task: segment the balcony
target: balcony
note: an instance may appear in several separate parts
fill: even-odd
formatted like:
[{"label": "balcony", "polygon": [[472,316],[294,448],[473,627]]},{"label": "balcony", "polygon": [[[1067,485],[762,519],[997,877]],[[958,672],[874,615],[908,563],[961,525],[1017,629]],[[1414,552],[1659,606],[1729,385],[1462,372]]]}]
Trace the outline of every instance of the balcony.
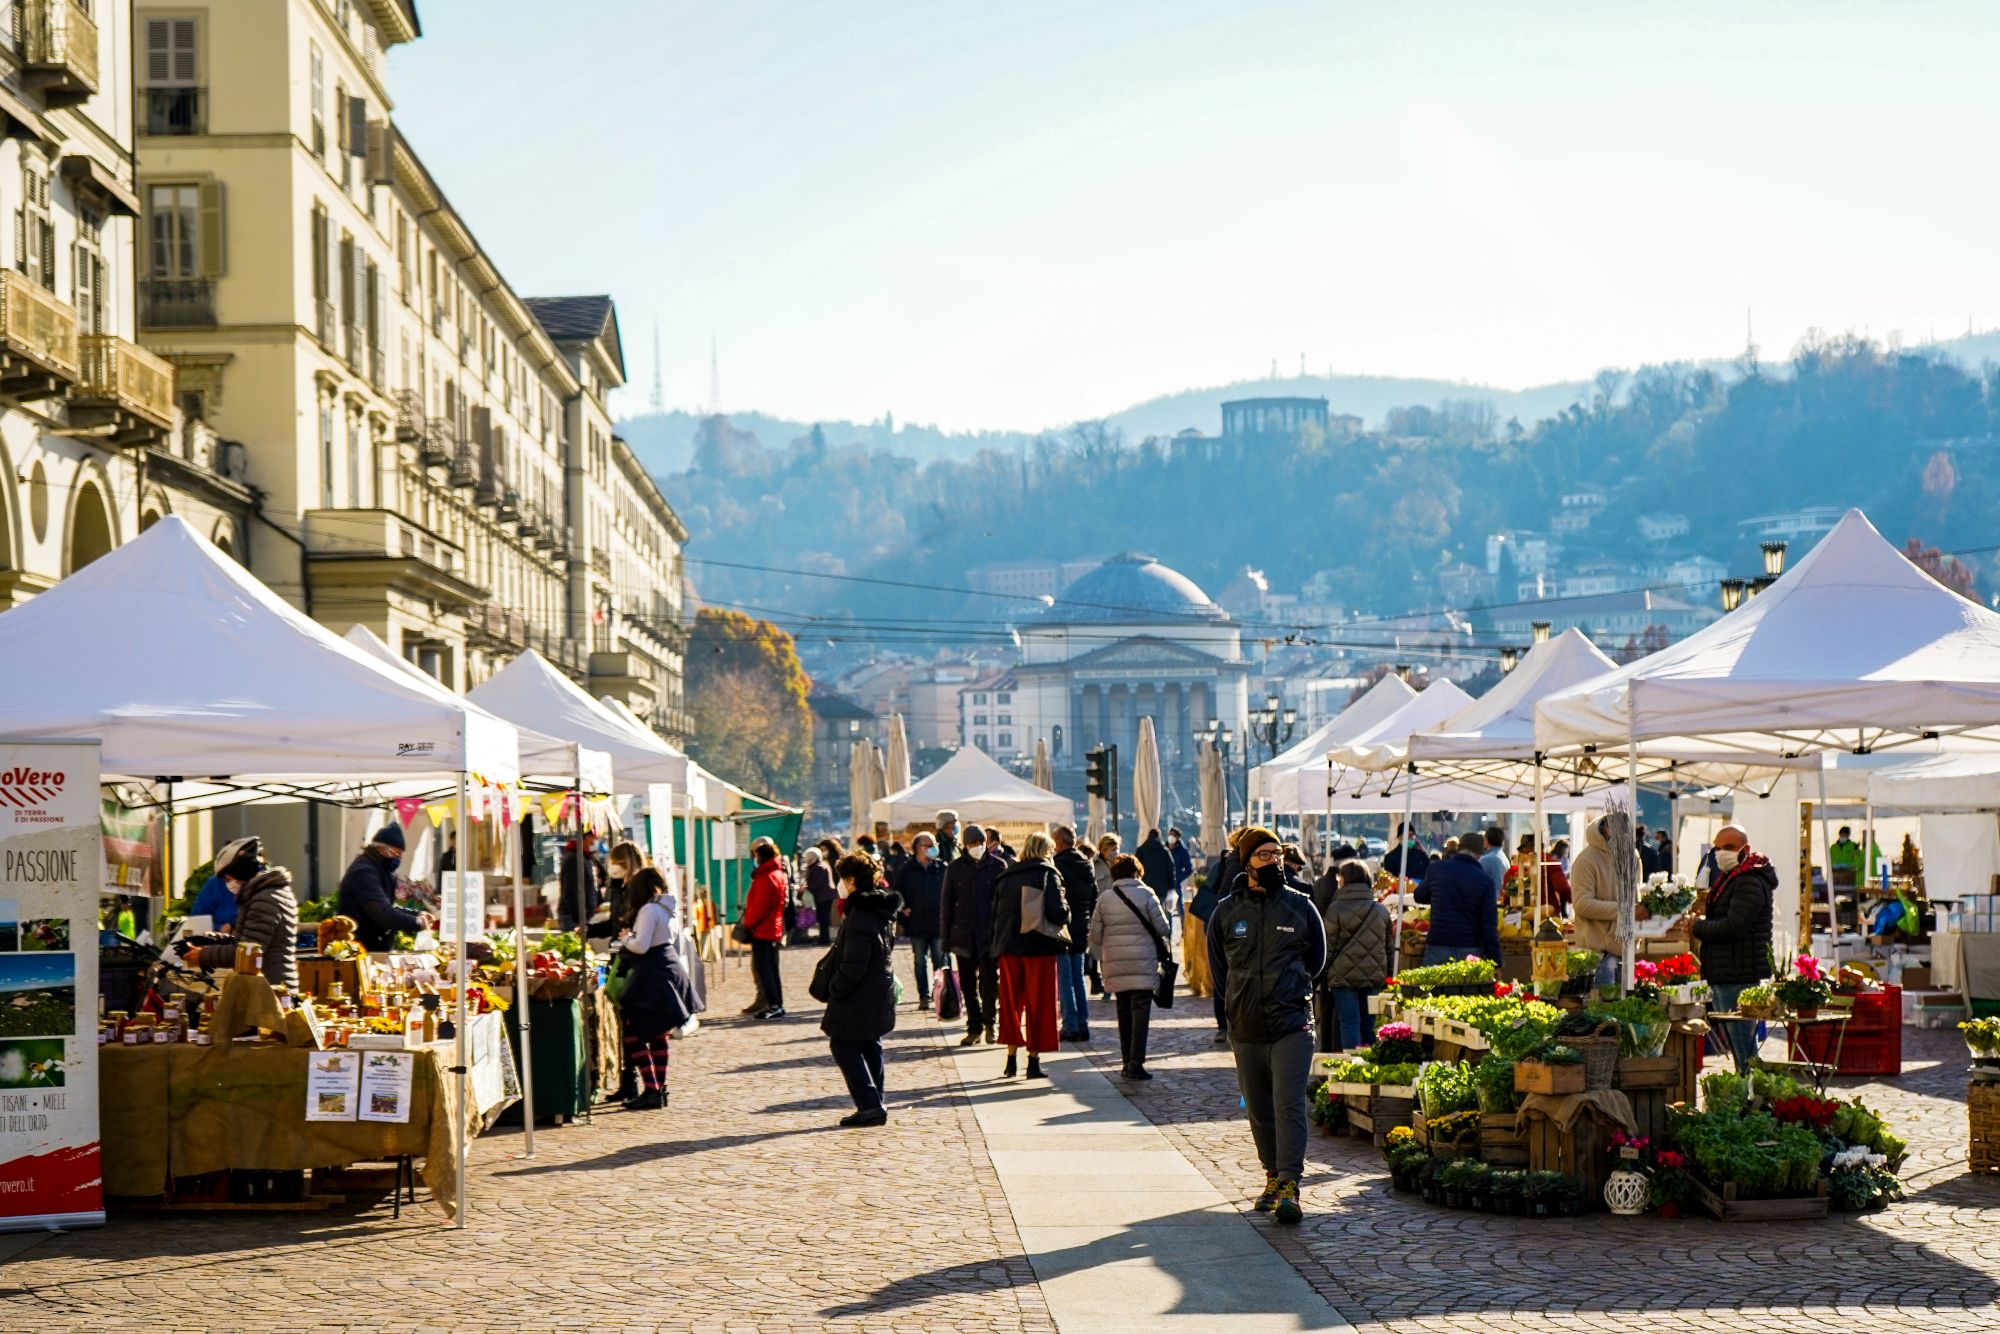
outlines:
[{"label": "balcony", "polygon": [[468,632],[473,641],[511,653],[517,653],[532,646],[527,619],[522,614],[487,602],[468,621]]},{"label": "balcony", "polygon": [[[428,426],[421,396],[416,390],[406,389],[395,394],[396,417],[395,422],[395,436],[398,441],[408,443],[423,443],[429,435]],[[434,461],[439,463],[448,462],[449,456],[448,451],[444,457]],[[425,463],[434,462],[427,457]]]},{"label": "balcony", "polygon": [[314,509],[304,514],[303,535],[307,557],[313,568],[316,608],[323,595],[329,608],[351,600],[361,604],[342,612],[359,619],[369,603],[380,602],[386,589],[450,605],[469,606],[481,600],[485,593],[467,579],[465,555],[458,547],[411,523],[404,516],[385,509]]},{"label": "balcony", "polygon": [[70,106],[83,102],[98,89],[98,28],[79,0],[28,0],[21,8],[22,40],[25,74],[51,106]]},{"label": "balcony", "polygon": [[536,537],[543,531],[540,513],[533,501],[518,504],[518,534],[523,537]]},{"label": "balcony", "polygon": [[85,335],[80,340],[80,377],[70,397],[72,425],[87,427],[109,427],[107,441],[116,446],[159,444],[171,432],[174,419],[176,374],[173,364],[120,337],[108,335]]},{"label": "balcony", "polygon": [[449,484],[455,488],[471,488],[477,485],[479,478],[479,455],[476,443],[470,440],[456,438],[455,429],[449,419],[437,423],[442,429],[442,439],[452,444],[453,451],[450,463]]},{"label": "balcony", "polygon": [[143,133],[153,136],[177,136],[198,135],[206,132],[206,89],[197,87],[143,88],[139,92],[144,101]]},{"label": "balcony", "polygon": [[143,279],[139,284],[139,319],[142,327],[166,329],[216,328],[217,324],[213,280],[205,278],[168,279]]},{"label": "balcony", "polygon": [[0,272],[0,396],[19,402],[54,396],[76,381],[79,373],[77,319],[73,310],[48,291],[11,268]]}]

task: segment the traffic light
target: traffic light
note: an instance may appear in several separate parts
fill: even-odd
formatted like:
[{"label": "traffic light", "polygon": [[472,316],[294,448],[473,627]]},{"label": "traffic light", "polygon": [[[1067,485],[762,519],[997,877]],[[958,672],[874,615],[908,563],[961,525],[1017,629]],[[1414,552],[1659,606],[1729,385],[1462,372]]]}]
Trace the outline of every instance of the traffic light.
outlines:
[{"label": "traffic light", "polygon": [[1110,757],[1107,747],[1099,747],[1088,752],[1086,758],[1086,790],[1089,795],[1104,798],[1109,796],[1111,780]]}]

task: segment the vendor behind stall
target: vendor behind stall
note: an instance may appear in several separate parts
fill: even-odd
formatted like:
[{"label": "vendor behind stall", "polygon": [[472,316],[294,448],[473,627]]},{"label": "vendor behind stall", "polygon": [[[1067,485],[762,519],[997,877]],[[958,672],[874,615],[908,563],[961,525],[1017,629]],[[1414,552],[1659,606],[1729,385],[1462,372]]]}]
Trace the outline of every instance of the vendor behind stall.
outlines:
[{"label": "vendor behind stall", "polygon": [[430,914],[410,912],[395,906],[396,868],[406,847],[401,825],[392,822],[382,827],[350,864],[340,883],[338,895],[339,913],[355,920],[361,945],[372,953],[389,950],[393,933],[415,933],[435,925]]},{"label": "vendor behind stall", "polygon": [[217,855],[218,874],[233,894],[236,910],[234,934],[212,933],[187,937],[177,944],[185,966],[207,970],[234,966],[238,944],[254,944],[262,947],[262,972],[273,985],[296,986],[298,981],[295,950],[298,930],[298,910],[290,873],[283,868],[266,868],[259,839],[250,836],[227,844]]}]

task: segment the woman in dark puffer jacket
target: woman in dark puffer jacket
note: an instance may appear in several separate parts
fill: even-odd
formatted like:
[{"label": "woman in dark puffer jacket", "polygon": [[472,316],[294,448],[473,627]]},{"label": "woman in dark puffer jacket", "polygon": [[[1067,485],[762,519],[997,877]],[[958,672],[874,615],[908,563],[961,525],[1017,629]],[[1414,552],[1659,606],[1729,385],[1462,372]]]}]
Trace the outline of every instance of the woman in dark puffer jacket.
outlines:
[{"label": "woman in dark puffer jacket", "polygon": [[845,1128],[878,1127],[886,1122],[882,1037],[895,1028],[895,993],[891,968],[894,923],[901,906],[900,896],[878,884],[879,868],[874,858],[859,852],[842,857],[834,869],[843,912],[831,953],[837,961],[828,984],[828,996],[821,1026],[857,1108],[838,1123]]}]

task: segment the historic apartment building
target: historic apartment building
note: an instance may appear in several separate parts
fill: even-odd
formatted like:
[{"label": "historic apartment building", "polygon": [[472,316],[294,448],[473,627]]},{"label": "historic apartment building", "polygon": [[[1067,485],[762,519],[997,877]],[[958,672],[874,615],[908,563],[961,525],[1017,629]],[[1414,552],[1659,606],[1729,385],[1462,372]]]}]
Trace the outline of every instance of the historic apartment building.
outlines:
[{"label": "historic apartment building", "polygon": [[335,631],[359,622],[446,685],[465,690],[524,650],[535,649],[596,693],[612,693],[680,737],[680,522],[643,470],[617,463],[605,397],[625,376],[609,297],[524,301],[508,283],[392,119],[384,53],[421,34],[413,0],[304,0],[195,4],[139,0],[138,176],[149,245],[141,255],[139,329],[145,345],[178,367],[182,406],[240,449],[257,499],[247,531],[247,561],[260,578]]},{"label": "historic apartment building", "polygon": [[135,307],[140,200],[134,174],[133,32],[128,6],[63,0],[23,0],[0,32],[0,203],[12,224],[0,230],[0,595],[0,610],[31,596],[121,543],[167,512],[181,514],[216,542],[239,551],[249,492],[240,484],[242,460],[196,423],[179,422],[172,366],[138,346]]}]

